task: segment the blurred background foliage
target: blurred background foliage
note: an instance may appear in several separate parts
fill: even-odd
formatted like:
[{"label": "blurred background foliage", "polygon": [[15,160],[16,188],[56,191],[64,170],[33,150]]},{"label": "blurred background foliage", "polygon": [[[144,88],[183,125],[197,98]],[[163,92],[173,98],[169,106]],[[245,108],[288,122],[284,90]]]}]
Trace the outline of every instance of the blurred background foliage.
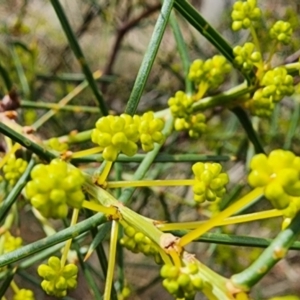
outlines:
[{"label": "blurred background foliage", "polygon": [[[17,91],[22,105],[18,110],[18,123],[29,126],[45,113],[45,109],[31,108],[30,102],[57,103],[85,79],[81,69],[69,45],[56,15],[48,0],[0,0],[0,96],[4,97],[11,88]],[[65,0],[61,2],[92,71],[100,70],[103,74],[97,82],[112,113],[123,113],[161,6],[158,0]],[[225,163],[231,179],[227,200],[234,199],[242,192],[246,181],[247,158],[252,156],[253,150],[235,115],[219,107],[205,113],[209,119],[208,131],[200,140],[190,141],[184,133],[175,133],[165,147],[176,153],[224,154],[237,157],[237,161]],[[184,73],[171,29],[167,28],[138,110],[140,112],[165,109],[169,98],[178,90],[184,90]],[[189,199],[189,189],[180,187],[171,189],[151,188],[140,189],[135,194],[133,208],[141,214],[159,219],[185,221],[204,218],[214,213],[217,208],[208,204],[198,211],[182,205]],[[252,118],[253,124],[259,134],[266,151],[277,148],[290,149],[300,156],[300,133],[298,129],[300,112],[300,87],[295,95],[285,98],[276,108],[271,118],[267,119]],[[296,0],[259,1],[266,17],[266,24],[260,24],[258,34],[263,48],[268,44],[267,28],[278,18],[291,22],[295,30],[292,45],[284,46],[276,57],[278,64],[293,62],[299,58],[300,40],[300,5]],[[99,117],[94,96],[88,87],[72,99],[72,105],[95,107],[94,112],[84,112],[79,107],[77,111],[60,111],[39,129],[37,134],[43,139],[64,135],[73,130],[81,131],[92,128]],[[216,271],[228,276],[241,270],[257,257],[261,250],[241,247],[217,246],[213,244],[194,243],[191,250]],[[171,299],[161,286],[158,269],[151,260],[139,255],[127,255],[126,264],[128,279],[133,291],[132,299]],[[300,294],[299,283],[300,261],[298,253],[291,250],[287,258],[276,265],[271,274],[257,285],[253,293],[254,299],[266,299],[271,296],[290,293]],[[225,0],[204,1],[194,0],[193,4],[233,46],[245,42],[248,36],[244,31],[236,33],[230,30],[231,23],[230,12],[233,1]],[[205,59],[217,54],[217,50],[177,15],[191,59],[201,58]],[[223,232],[272,238],[280,229],[280,224],[274,220],[243,225],[226,227]],[[161,178],[167,178],[171,174],[173,178],[189,178],[190,166],[186,164],[157,164],[153,171],[153,178],[158,171]],[[211,94],[227,89],[241,83],[242,79],[234,70],[224,84]],[[70,295],[75,299],[90,299],[91,295],[84,284],[79,284],[79,288]],[[32,229],[23,228],[27,243],[31,241]],[[128,171],[137,167],[132,163],[123,168]],[[25,213],[24,217],[30,218],[34,227],[34,219]],[[259,204],[266,208],[269,204],[265,201]],[[44,297],[41,293],[37,299]]]}]

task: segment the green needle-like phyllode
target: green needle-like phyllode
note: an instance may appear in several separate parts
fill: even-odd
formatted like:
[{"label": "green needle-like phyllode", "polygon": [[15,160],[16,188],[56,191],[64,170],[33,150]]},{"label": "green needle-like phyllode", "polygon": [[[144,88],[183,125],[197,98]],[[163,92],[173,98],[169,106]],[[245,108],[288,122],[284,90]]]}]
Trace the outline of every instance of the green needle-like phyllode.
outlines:
[{"label": "green needle-like phyllode", "polygon": [[59,159],[53,159],[49,165],[37,164],[31,172],[31,176],[32,180],[28,182],[25,188],[27,198],[28,198],[33,206],[46,218],[63,218],[67,216],[69,206],[75,208],[80,208],[85,198],[84,194],[81,189],[81,187],[85,180],[83,175],[80,170],[74,167]]},{"label": "green needle-like phyllode", "polygon": [[57,257],[53,256],[48,259],[48,264],[43,264],[38,267],[38,274],[44,279],[41,284],[44,291],[49,295],[58,297],[62,297],[66,296],[68,289],[72,289],[76,288],[77,284],[77,277],[78,269],[75,264],[69,264],[62,267],[60,259]]},{"label": "green needle-like phyllode", "polygon": [[27,167],[27,162],[24,160],[20,158],[17,158],[13,155],[12,155],[3,167],[4,178],[9,182],[10,186],[13,186],[25,171]]},{"label": "green needle-like phyllode", "polygon": [[275,40],[284,44],[287,45],[291,42],[291,37],[293,33],[293,29],[290,23],[289,22],[285,22],[281,20],[279,20],[274,24],[270,30],[270,37]]},{"label": "green needle-like phyllode", "polygon": [[265,196],[272,204],[277,209],[284,210],[283,212],[284,216],[291,218],[300,210],[300,157],[294,155],[292,152],[278,149],[273,151],[267,156],[264,154],[255,155],[252,159],[250,164],[251,170],[248,179],[249,184],[254,187],[265,187],[264,192]]},{"label": "green needle-like phyllode", "polygon": [[260,19],[261,15],[261,11],[257,6],[257,1],[255,0],[248,0],[244,2],[242,1],[238,1],[234,3],[233,8],[231,15],[233,23],[232,24],[232,30],[237,31],[241,29],[246,29],[250,27],[253,21],[256,21]]},{"label": "green needle-like phyllode", "polygon": [[35,300],[35,297],[33,291],[28,289],[21,289],[13,296],[13,300]]},{"label": "green needle-like phyllode", "polygon": [[220,199],[224,195],[226,191],[225,186],[229,181],[228,175],[221,172],[222,168],[221,164],[215,163],[204,163],[198,162],[191,167],[195,176],[195,183],[193,187],[194,196],[194,200],[200,204],[206,200],[210,201],[214,201]]}]

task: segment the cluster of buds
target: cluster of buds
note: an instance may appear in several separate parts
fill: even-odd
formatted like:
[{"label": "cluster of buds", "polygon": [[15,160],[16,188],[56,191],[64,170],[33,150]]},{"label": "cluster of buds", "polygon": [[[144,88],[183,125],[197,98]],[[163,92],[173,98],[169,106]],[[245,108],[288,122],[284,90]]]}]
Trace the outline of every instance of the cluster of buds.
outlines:
[{"label": "cluster of buds", "polygon": [[140,253],[140,252],[147,256],[153,256],[157,264],[161,264],[162,260],[157,247],[152,241],[151,239],[146,236],[141,232],[136,231],[136,229],[130,225],[126,224],[124,227],[124,235],[122,239],[120,240],[120,244],[124,246],[126,248],[134,253]]},{"label": "cluster of buds", "polygon": [[290,23],[289,22],[285,22],[281,20],[279,20],[274,24],[270,30],[270,37],[273,39],[286,45],[290,43],[292,34],[293,34],[293,29]]},{"label": "cluster of buds", "polygon": [[16,237],[12,235],[11,235],[9,231],[6,231],[4,235],[4,253],[7,253],[15,250],[21,247],[23,242],[22,238],[20,237]]},{"label": "cluster of buds", "polygon": [[163,285],[169,293],[173,295],[177,300],[177,298],[184,299],[194,299],[196,293],[202,290],[203,286],[203,282],[199,275],[199,267],[197,263],[189,263],[179,268],[172,265],[165,265],[161,268],[160,275],[164,278]]},{"label": "cluster of buds", "polygon": [[164,122],[163,120],[159,118],[155,118],[154,113],[151,111],[144,113],[142,117],[140,117],[139,125],[139,129],[138,127],[140,137],[139,137],[142,147],[142,149],[146,152],[152,151],[154,148],[154,143],[161,144],[164,142],[165,138],[162,132],[162,131],[164,127]]},{"label": "cluster of buds", "polygon": [[63,152],[67,150],[68,150],[68,144],[66,143],[61,143],[58,138],[54,138],[56,137],[49,139],[47,142],[47,146],[54,150],[59,152]]},{"label": "cluster of buds", "polygon": [[244,71],[249,72],[253,69],[254,66],[258,66],[262,61],[262,57],[260,52],[255,50],[255,46],[253,43],[247,42],[242,46],[238,46],[234,47],[233,51],[234,57],[235,55],[234,61],[236,65],[244,70]]},{"label": "cluster of buds", "polygon": [[31,204],[46,218],[63,218],[67,216],[68,210],[68,206],[75,208],[80,208],[85,198],[84,194],[81,187],[85,180],[83,175],[80,170],[58,159],[53,159],[49,165],[39,164],[35,166],[31,172],[31,176],[32,180],[28,182],[25,188],[27,198],[30,199]]},{"label": "cluster of buds", "polygon": [[264,195],[272,204],[277,209],[282,210],[285,217],[292,218],[300,209],[300,157],[294,155],[292,152],[283,150],[274,150],[267,156],[264,154],[255,155],[252,159],[250,164],[251,170],[248,179],[249,184],[254,187],[264,187]]},{"label": "cluster of buds", "polygon": [[200,113],[193,115],[189,115],[188,117],[184,118],[179,118],[175,119],[175,125],[174,123],[175,130],[180,131],[188,131],[190,137],[195,138],[201,137],[199,136],[206,131],[207,127],[206,122],[205,124],[206,119],[205,115],[201,113]]},{"label": "cluster of buds", "polygon": [[16,158],[13,154],[12,156],[10,156],[6,163],[3,167],[4,178],[8,181],[10,186],[13,186],[25,171],[27,167],[27,162],[24,160],[20,158]]},{"label": "cluster of buds", "polygon": [[228,175],[221,172],[222,168],[221,164],[215,163],[204,163],[198,162],[192,166],[192,170],[195,176],[195,184],[193,185],[194,199],[197,203],[201,203],[206,200],[211,201],[215,201],[219,199],[224,195],[226,191],[225,186],[229,181]]},{"label": "cluster of buds", "polygon": [[225,75],[231,71],[231,65],[229,64],[224,56],[216,55],[211,58],[205,61],[198,59],[191,64],[188,76],[189,80],[195,83],[195,85],[200,87],[204,84],[209,88],[215,88],[219,86],[225,80]]},{"label": "cluster of buds", "polygon": [[186,94],[182,91],[177,91],[175,96],[170,98],[168,102],[169,107],[172,114],[175,119],[174,128],[178,131],[187,131],[190,137],[197,138],[206,131],[206,125],[205,123],[206,119],[204,114],[200,113],[196,114],[192,114],[193,109],[192,108],[193,102],[194,102],[192,97]]},{"label": "cluster of buds", "polygon": [[257,1],[255,0],[249,0],[245,1],[238,1],[234,3],[233,8],[231,15],[233,23],[232,24],[232,28],[235,32],[241,29],[246,29],[250,27],[253,21],[257,21],[260,19],[261,15],[261,11],[257,6]]},{"label": "cluster of buds", "polygon": [[182,91],[177,91],[174,97],[172,97],[168,100],[168,104],[170,108],[170,110],[174,118],[185,118],[189,117],[192,113],[192,109],[193,101],[192,96],[186,94]]},{"label": "cluster of buds", "polygon": [[22,289],[18,290],[15,294],[14,293],[13,300],[35,300],[35,297],[33,291],[28,289]]},{"label": "cluster of buds", "polygon": [[77,284],[77,277],[78,269],[75,264],[69,264],[62,267],[60,259],[57,257],[53,256],[48,259],[48,264],[43,264],[38,267],[38,274],[44,279],[41,284],[44,291],[49,295],[57,297],[62,297],[66,296],[68,289],[72,289],[76,288]]},{"label": "cluster of buds", "polygon": [[119,116],[112,116],[112,115],[100,118],[96,123],[96,128],[92,130],[91,141],[103,148],[103,158],[109,161],[115,161],[119,153],[121,152],[128,156],[132,156],[137,153],[138,147],[136,142],[140,141],[144,151],[151,151],[156,143],[162,144],[164,141],[164,136],[162,133],[164,126],[164,121],[161,119],[155,118],[153,112],[147,112],[142,116],[134,115],[133,117],[127,114],[123,114]]},{"label": "cluster of buds", "polygon": [[271,70],[270,70],[265,73],[260,82],[261,88],[257,90],[254,94],[252,99],[248,103],[251,113],[258,116],[270,116],[274,107],[274,104],[280,101],[285,96],[294,94],[293,77],[288,74],[286,68],[282,67],[277,67]]}]

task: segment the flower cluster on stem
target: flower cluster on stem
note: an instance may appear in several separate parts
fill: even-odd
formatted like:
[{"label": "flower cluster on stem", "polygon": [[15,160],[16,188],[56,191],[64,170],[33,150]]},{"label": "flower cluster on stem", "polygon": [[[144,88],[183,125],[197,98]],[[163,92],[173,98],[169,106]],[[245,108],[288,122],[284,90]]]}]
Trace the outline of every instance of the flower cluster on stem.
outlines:
[{"label": "flower cluster on stem", "polygon": [[197,203],[201,203],[206,200],[210,201],[214,201],[220,199],[224,195],[226,191],[225,186],[229,181],[228,175],[222,171],[221,173],[222,167],[219,163],[206,163],[198,162],[191,167],[195,176],[195,184],[193,185],[194,199]]},{"label": "flower cluster on stem", "polygon": [[4,178],[9,182],[10,186],[13,186],[25,171],[27,167],[27,161],[26,161],[21,158],[17,158],[13,155],[11,155],[4,166],[3,167]]},{"label": "flower cluster on stem", "polygon": [[162,133],[164,126],[164,120],[155,117],[153,112],[147,112],[141,116],[137,115],[131,116],[127,114],[123,114],[119,116],[114,116],[110,115],[105,117],[101,117],[96,123],[96,128],[92,130],[91,141],[103,148],[103,157],[108,161],[115,161],[120,152],[128,156],[132,156],[137,153],[138,147],[137,143],[140,142],[144,151],[148,152],[154,148],[154,144],[157,143],[162,144],[164,141],[164,136]]},{"label": "flower cluster on stem", "polygon": [[292,95],[294,92],[294,88],[293,83],[294,81],[292,76],[288,74],[285,67],[277,67],[271,70],[270,70],[265,73],[260,81],[261,88],[256,90],[251,100],[246,103],[246,106],[248,106],[252,114],[257,116],[266,117],[270,116],[273,110],[275,104],[282,100],[283,96]]},{"label": "flower cluster on stem", "polygon": [[133,227],[123,222],[124,228],[124,235],[122,239],[120,241],[121,245],[122,245],[134,253],[138,253],[140,252],[147,256],[153,256],[155,260],[156,263],[161,264],[162,260],[157,247],[152,241],[151,239],[146,236],[141,232],[139,232]]},{"label": "flower cluster on stem", "polygon": [[279,150],[274,150],[267,156],[264,154],[259,154],[254,156],[251,161],[250,168],[251,166],[251,171],[248,177],[249,184],[254,187],[264,187],[264,195],[272,204],[276,209],[283,210],[283,215],[289,218],[293,218],[300,209],[300,157],[289,151],[278,149]]},{"label": "flower cluster on stem", "polygon": [[58,297],[62,297],[66,296],[68,289],[72,289],[76,288],[77,284],[77,277],[78,269],[75,264],[69,264],[62,267],[61,262],[58,257],[53,256],[48,259],[48,264],[43,264],[38,267],[38,273],[43,279],[41,285],[44,291],[49,295]]},{"label": "flower cluster on stem", "polygon": [[84,194],[81,187],[85,180],[83,175],[80,170],[74,167],[59,159],[53,159],[49,165],[39,164],[34,167],[31,172],[31,176],[32,180],[28,182],[25,188],[27,198],[30,199],[32,206],[39,210],[42,215],[47,218],[63,218],[67,216],[69,206],[75,208],[80,208],[85,198]]},{"label": "flower cluster on stem", "polygon": [[258,21],[261,16],[261,12],[260,8],[257,7],[257,1],[255,0],[249,0],[245,1],[236,1],[233,6],[233,10],[231,14],[232,20],[233,20],[232,27],[233,31],[237,31],[241,29],[246,29],[250,27],[253,22],[254,21]]},{"label": "flower cluster on stem", "polygon": [[201,290],[203,288],[203,284],[202,279],[198,275],[199,271],[199,266],[195,263],[189,263],[180,267],[172,265],[163,265],[160,272],[161,276],[164,278],[163,285],[167,290],[172,295],[177,298],[194,299],[196,292]]}]

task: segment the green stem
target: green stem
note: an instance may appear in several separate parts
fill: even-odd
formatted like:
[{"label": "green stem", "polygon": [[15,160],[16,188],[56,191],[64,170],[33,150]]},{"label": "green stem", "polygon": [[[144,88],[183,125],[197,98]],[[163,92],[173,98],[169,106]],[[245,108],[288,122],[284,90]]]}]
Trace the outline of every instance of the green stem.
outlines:
[{"label": "green stem", "polygon": [[232,109],[232,111],[237,117],[245,130],[247,135],[249,139],[252,143],[255,149],[256,154],[261,153],[265,153],[265,152],[261,143],[258,137],[246,112],[240,107],[236,107]]},{"label": "green stem", "polygon": [[43,159],[47,161],[49,161],[57,157],[56,156],[56,155],[42,147],[23,135],[12,129],[6,125],[4,123],[0,122],[0,132],[12,139],[14,141],[18,143],[34,153]]},{"label": "green stem", "polygon": [[13,86],[13,84],[8,72],[7,71],[2,65],[1,63],[0,65],[0,72],[1,76],[3,79],[5,86],[7,90],[7,92],[11,91]]},{"label": "green stem", "polygon": [[233,51],[231,47],[225,39],[205,20],[195,9],[191,4],[184,0],[175,0],[174,6],[192,26],[196,29],[209,41],[232,63],[234,59]]},{"label": "green stem", "polygon": [[74,247],[75,247],[77,254],[78,260],[82,270],[87,283],[93,293],[93,299],[96,300],[102,300],[102,296],[99,289],[98,285],[95,281],[96,278],[93,277],[91,272],[87,264],[85,264],[81,253],[79,244],[77,243],[75,243]]},{"label": "green stem", "polygon": [[[154,145],[154,150],[148,153],[139,166],[134,175],[132,179],[135,180],[139,180],[143,179],[147,171],[151,166],[157,155],[162,145],[158,144]],[[123,202],[126,205],[128,205],[133,194],[135,190],[135,188],[127,188],[125,189],[124,189],[120,198],[119,197],[119,201]],[[173,130],[173,124],[174,120],[170,117],[167,121],[165,127],[163,131],[164,135],[167,137],[170,135]]]},{"label": "green stem", "polygon": [[21,100],[21,107],[26,108],[46,109],[51,109],[59,111],[71,111],[75,113],[87,112],[88,113],[99,113],[99,109],[95,107],[84,106],[66,105],[63,106],[59,104],[55,103],[37,102],[25,100]]},{"label": "green stem", "polygon": [[[91,135],[92,129],[88,130],[80,132],[71,132],[70,134],[59,137],[58,138],[61,143],[65,143],[72,144],[81,143],[87,141],[88,141],[91,139]],[[47,142],[46,140],[45,142]]]},{"label": "green stem", "polygon": [[235,87],[217,95],[204,98],[194,104],[193,109],[194,112],[196,112],[204,110],[208,108],[210,108],[218,106],[226,106],[232,104],[238,100],[241,97],[247,94],[252,92],[255,88],[253,87],[248,87],[246,82],[243,83]]},{"label": "green stem", "polygon": [[[37,79],[48,81],[55,81],[75,82],[81,82],[85,80],[85,75],[81,73],[60,73],[59,75],[49,74],[37,74]],[[110,83],[114,81],[115,77],[116,76],[112,76],[104,75],[94,80],[101,82],[106,82]],[[98,111],[99,113],[99,108]]]},{"label": "green stem", "polygon": [[[221,244],[231,246],[240,246],[249,247],[262,248],[266,248],[274,241],[271,239],[260,238],[258,237],[244,236],[216,233],[205,233],[200,237],[194,240],[194,242],[199,242],[210,243]],[[168,231],[174,235],[180,237],[184,236],[188,232],[185,230],[174,230]],[[296,241],[291,245],[290,250],[300,250],[300,242]]]},{"label": "green stem", "polygon": [[151,187],[172,186],[190,186],[195,185],[196,181],[192,179],[163,179],[161,180],[140,180],[132,181],[134,180],[124,181],[108,181],[106,182],[107,186],[107,188],[113,188],[134,187]]},{"label": "green stem", "polygon": [[[215,161],[213,162],[220,161],[227,161],[234,160],[234,157],[223,155],[211,155],[189,154],[173,154],[175,155],[164,153],[158,153],[156,157],[154,158],[153,162],[171,162],[175,163],[186,162],[192,162],[190,163],[196,162]],[[94,155],[90,155],[78,158],[73,158],[71,161],[74,163],[100,162],[105,161],[101,153]],[[120,154],[115,162],[131,163],[132,162],[141,162],[148,154],[137,154],[132,157],[129,157],[123,154]]]},{"label": "green stem", "polygon": [[283,258],[284,258],[288,250],[291,246],[300,232],[300,213],[298,213],[288,227],[288,228],[279,233],[269,246],[259,257],[252,265],[240,273],[236,274],[231,277],[231,281],[233,286],[241,289],[247,291],[260,280],[263,276],[267,274],[276,263]]},{"label": "green stem", "polygon": [[16,269],[10,269],[12,270],[8,270],[10,271],[8,272],[6,277],[2,283],[1,287],[0,288],[0,299],[4,299],[2,298],[9,287],[13,279],[16,272]]},{"label": "green stem", "polygon": [[[282,217],[283,213],[279,210],[274,209],[272,210],[256,212],[248,214],[244,214],[230,217],[223,220],[219,222],[216,226],[222,226],[236,224],[256,221],[265,219],[278,217]],[[164,231],[177,230],[185,230],[194,229],[204,224],[205,224],[206,221],[192,221],[190,222],[178,222],[162,224],[158,224],[157,226],[160,230]]]},{"label": "green stem", "polygon": [[107,270],[105,287],[104,300],[108,300],[112,299],[111,294],[112,289],[115,265],[116,255],[117,242],[118,238],[119,222],[114,220],[113,221],[111,233],[110,247],[109,254],[108,270]]},{"label": "green stem", "polygon": [[22,88],[22,92],[28,97],[30,94],[30,88],[24,71],[23,66],[20,60],[19,56],[16,51],[15,45],[10,45],[10,50],[12,57],[19,79]]},{"label": "green stem", "polygon": [[102,115],[108,115],[108,110],[103,98],[103,96],[99,89],[98,90],[97,84],[93,77],[93,75],[89,67],[81,49],[76,37],[70,25],[63,9],[59,1],[60,0],[50,0],[51,3],[59,19],[63,29],[69,42],[69,44],[73,51],[76,57],[88,82],[92,91],[97,99],[99,106]]},{"label": "green stem", "polygon": [[299,75],[300,66],[300,62],[294,62],[296,63],[292,63],[284,65],[284,66],[286,69],[288,73],[289,74],[293,76]]},{"label": "green stem", "polygon": [[298,126],[299,119],[300,113],[300,105],[298,99],[299,101],[299,96],[297,97],[295,97],[294,106],[292,114],[290,119],[289,128],[285,138],[285,143],[284,141],[283,149],[289,150],[291,147],[293,138],[296,133]]},{"label": "green stem", "polygon": [[190,61],[186,45],[186,43],[183,38],[180,28],[176,19],[175,13],[173,11],[170,16],[169,21],[173,32],[177,47],[178,52],[180,56],[183,67],[184,72],[185,84],[187,94],[192,94],[193,90],[193,85],[191,81],[189,80],[188,76],[190,65]]},{"label": "green stem", "polygon": [[152,220],[143,217],[122,204],[125,202],[128,203],[132,194],[131,194],[134,190],[134,188],[127,189],[124,191],[130,191],[126,193],[123,192],[121,196],[118,200],[105,190],[94,184],[90,175],[85,174],[86,180],[84,184],[84,188],[87,193],[91,195],[93,199],[97,199],[103,206],[117,208],[120,214],[125,221],[136,228],[139,231],[150,237],[155,243],[160,244],[160,238],[163,233],[153,224]]},{"label": "green stem", "polygon": [[211,229],[217,226],[220,222],[229,217],[233,215],[250,203],[251,203],[262,197],[263,193],[262,188],[256,188],[229,206],[224,210],[220,212],[215,216],[208,220],[202,225],[188,233],[180,239],[180,246],[185,246]]},{"label": "green stem", "polygon": [[[71,239],[66,242],[66,243],[63,250],[61,260],[61,265],[62,269],[64,267],[67,260],[68,254],[70,250],[72,242],[72,239]],[[79,214],[79,209],[73,209],[72,217],[70,225],[70,227],[74,226],[77,222]]]},{"label": "green stem", "polygon": [[89,230],[94,227],[96,227],[101,224],[105,222],[105,217],[101,214],[97,214],[71,227],[62,230],[56,233],[51,236],[44,238],[30,244],[24,246],[14,251],[5,254],[0,256],[0,267],[3,267],[7,265],[15,262],[25,258],[50,247],[67,240],[71,238],[72,239]]},{"label": "green stem", "polygon": [[141,97],[148,78],[153,64],[158,51],[165,29],[168,23],[169,17],[173,7],[174,0],[164,0],[162,6],[161,11],[154,28],[152,36],[142,62],[134,84],[131,94],[126,106],[125,113],[132,115],[134,114],[136,110]]},{"label": "green stem", "polygon": [[253,25],[251,23],[250,27],[250,31],[253,39],[253,41],[256,47],[257,51],[261,53],[261,49],[259,41],[257,36],[256,31]]},{"label": "green stem", "polygon": [[[97,248],[103,241],[106,238],[107,234],[111,229],[111,222],[107,223],[105,223],[99,227],[100,228],[95,231],[92,232],[93,238],[92,242],[90,243],[89,248],[85,257],[84,260],[87,260],[90,256]],[[99,256],[99,260],[101,263],[101,256]]]}]

